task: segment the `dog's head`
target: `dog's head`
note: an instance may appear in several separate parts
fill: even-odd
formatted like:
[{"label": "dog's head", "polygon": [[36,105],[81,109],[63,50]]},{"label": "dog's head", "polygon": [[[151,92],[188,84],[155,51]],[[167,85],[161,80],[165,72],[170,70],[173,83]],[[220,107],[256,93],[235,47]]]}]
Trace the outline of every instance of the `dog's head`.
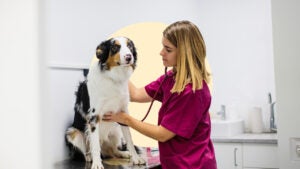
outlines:
[{"label": "dog's head", "polygon": [[134,43],[129,39],[125,37],[115,37],[117,38],[112,38],[108,40],[104,41],[99,45],[98,46],[96,50],[96,55],[99,60],[99,65],[100,63],[101,70],[109,70],[117,66],[131,66],[134,70],[136,66],[137,56],[137,54],[136,49]]}]

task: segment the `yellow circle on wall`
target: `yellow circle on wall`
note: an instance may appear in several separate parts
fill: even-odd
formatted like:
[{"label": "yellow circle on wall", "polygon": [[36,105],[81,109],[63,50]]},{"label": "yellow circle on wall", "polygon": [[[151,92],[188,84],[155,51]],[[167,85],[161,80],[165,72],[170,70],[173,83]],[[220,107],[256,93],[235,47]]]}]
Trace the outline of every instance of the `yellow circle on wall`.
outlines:
[{"label": "yellow circle on wall", "polygon": [[[164,67],[162,62],[162,58],[159,54],[162,47],[161,41],[162,39],[162,32],[167,26],[166,24],[157,22],[144,22],[146,23],[141,23],[130,25],[119,30],[112,35],[112,37],[121,36],[125,36],[131,39],[134,43],[136,47],[138,55],[137,60],[137,66],[130,80],[138,87],[143,87],[147,84],[156,79],[164,73]],[[139,146],[152,147],[157,147],[157,141],[143,135],[134,130],[131,129],[132,136],[134,144]],[[129,111],[132,116],[140,120],[143,118],[147,111],[150,103],[135,103],[131,102],[129,105]],[[160,102],[155,102],[153,106],[149,115],[145,121],[146,122],[156,125],[158,117],[158,113],[160,106]]]}]

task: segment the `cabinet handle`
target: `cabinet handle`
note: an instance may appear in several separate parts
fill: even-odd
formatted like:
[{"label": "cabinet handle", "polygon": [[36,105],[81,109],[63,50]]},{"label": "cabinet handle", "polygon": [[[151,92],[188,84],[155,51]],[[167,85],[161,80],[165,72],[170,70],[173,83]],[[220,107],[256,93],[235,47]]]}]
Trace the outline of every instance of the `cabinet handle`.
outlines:
[{"label": "cabinet handle", "polygon": [[236,151],[237,153],[238,148],[234,148],[234,166],[238,166],[236,157],[237,157]]}]

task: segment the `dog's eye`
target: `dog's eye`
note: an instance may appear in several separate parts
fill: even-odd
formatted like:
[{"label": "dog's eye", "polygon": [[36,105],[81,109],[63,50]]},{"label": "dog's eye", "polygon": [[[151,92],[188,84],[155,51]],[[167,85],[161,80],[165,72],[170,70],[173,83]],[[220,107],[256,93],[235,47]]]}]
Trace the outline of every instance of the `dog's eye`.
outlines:
[{"label": "dog's eye", "polygon": [[132,52],[133,49],[133,44],[132,43],[128,43],[127,46]]},{"label": "dog's eye", "polygon": [[113,45],[111,49],[112,52],[115,53],[119,50],[120,46],[116,45]]}]

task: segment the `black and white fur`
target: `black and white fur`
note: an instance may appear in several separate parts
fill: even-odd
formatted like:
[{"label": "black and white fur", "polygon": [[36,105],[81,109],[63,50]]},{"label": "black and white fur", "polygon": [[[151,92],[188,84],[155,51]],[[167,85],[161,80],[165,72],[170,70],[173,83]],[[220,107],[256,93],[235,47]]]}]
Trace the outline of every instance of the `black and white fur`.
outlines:
[{"label": "black and white fur", "polygon": [[[92,169],[104,169],[100,153],[105,156],[111,156],[125,158],[131,158],[134,164],[145,164],[145,160],[138,155],[134,147],[129,128],[126,126],[121,126],[117,123],[111,122],[106,122],[101,120],[103,113],[124,111],[128,113],[129,94],[128,81],[136,66],[137,54],[136,49],[133,43],[130,39],[123,37],[116,37],[102,42],[96,49],[97,62],[93,62],[89,69],[86,81],[81,82],[76,93],[75,114],[73,125],[66,130],[66,140],[83,154],[86,161],[91,162],[92,160]],[[122,133],[127,145],[129,151],[119,151],[118,147],[120,144]]]}]

